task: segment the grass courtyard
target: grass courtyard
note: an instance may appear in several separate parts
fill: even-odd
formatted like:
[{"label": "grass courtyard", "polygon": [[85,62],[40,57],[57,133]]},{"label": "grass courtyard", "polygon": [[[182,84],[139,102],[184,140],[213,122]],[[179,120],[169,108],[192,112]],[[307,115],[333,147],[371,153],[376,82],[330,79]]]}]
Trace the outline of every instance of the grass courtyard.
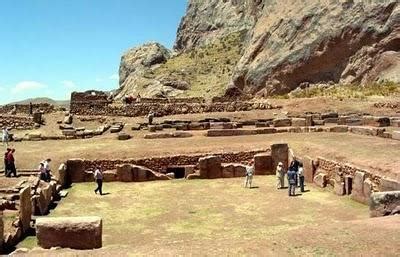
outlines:
[{"label": "grass courtyard", "polygon": [[[275,190],[275,176],[255,177],[253,189],[242,188],[242,178],[192,181],[180,180],[138,183],[106,183],[103,191],[110,194],[101,197],[93,193],[94,183],[75,184],[69,190],[69,194],[50,215],[55,217],[70,216],[99,216],[103,218],[103,248],[93,252],[118,254],[127,253],[135,255],[230,255],[324,255],[363,253],[369,248],[368,234],[356,244],[343,244],[356,240],[360,235],[356,225],[352,225],[353,220],[368,221],[368,207],[355,202],[346,197],[340,197],[312,186],[307,188],[310,191],[296,197],[289,198],[286,190]],[[35,247],[36,241],[31,237],[22,242],[19,247]],[[398,233],[383,230],[377,233],[382,233],[396,240],[400,239]],[[393,241],[389,240],[380,247],[390,246]]]}]

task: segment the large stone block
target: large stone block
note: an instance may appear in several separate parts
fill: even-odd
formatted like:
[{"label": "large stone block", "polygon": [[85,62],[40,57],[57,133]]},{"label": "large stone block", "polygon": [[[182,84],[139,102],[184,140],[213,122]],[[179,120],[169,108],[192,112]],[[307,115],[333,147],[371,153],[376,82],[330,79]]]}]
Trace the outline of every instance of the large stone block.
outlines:
[{"label": "large stone block", "polygon": [[313,161],[310,157],[307,156],[303,158],[303,165],[305,181],[309,183],[312,183],[315,175],[315,169]]},{"label": "large stone block", "polygon": [[59,184],[63,187],[65,187],[67,184],[67,167],[65,163],[61,163],[57,171],[57,175],[56,176]]},{"label": "large stone block", "polygon": [[232,178],[234,177],[234,173],[235,169],[234,164],[223,164],[222,167],[222,177],[225,178]]},{"label": "large stone block", "polygon": [[373,193],[370,198],[369,204],[370,210],[370,216],[373,217],[378,217],[396,214],[392,212],[400,206],[400,191],[391,191],[389,192],[381,192]]},{"label": "large stone block", "polygon": [[234,166],[234,177],[244,177],[246,174],[246,165],[241,164],[237,164],[235,165]]},{"label": "large stone block", "polygon": [[379,188],[379,191],[385,192],[386,191],[400,191],[400,182],[393,180],[385,178],[382,178],[381,181]]},{"label": "large stone block", "polygon": [[345,195],[345,184],[344,182],[336,181],[335,179],[334,186],[334,190],[335,194],[341,196]]},{"label": "large stone block", "polygon": [[222,170],[221,161],[220,157],[214,156],[209,156],[201,158],[199,160],[200,177],[204,179],[210,179],[221,178],[222,176]]},{"label": "large stone block", "polygon": [[132,165],[130,164],[124,164],[120,165],[117,165],[117,167],[116,172],[119,179],[119,181],[124,182],[133,182],[134,180],[132,169]]},{"label": "large stone block", "polygon": [[54,247],[58,247],[76,249],[82,250],[100,248],[102,247],[102,221],[100,217],[60,217],[58,218],[38,218],[36,222],[36,234],[38,242],[38,245],[46,249]]},{"label": "large stone block", "polygon": [[327,184],[327,175],[323,173],[318,173],[314,178],[313,180],[316,185],[322,188],[325,188]]},{"label": "large stone block", "polygon": [[289,158],[288,154],[289,150],[288,144],[275,144],[271,145],[271,152],[273,167],[275,170],[279,162],[282,162],[285,170],[289,169],[288,168],[288,158]]},{"label": "large stone block", "polygon": [[291,121],[291,125],[294,127],[302,127],[306,126],[306,119],[304,118],[292,118]]},{"label": "large stone block", "polygon": [[261,154],[257,154],[254,156],[254,160],[255,174],[258,175],[272,175],[274,174],[274,170],[272,164],[272,158],[271,154],[267,153],[259,153]]},{"label": "large stone block", "polygon": [[24,233],[28,231],[30,227],[31,218],[32,214],[32,208],[31,193],[31,189],[29,186],[20,190],[19,196],[20,200],[19,217],[20,221],[22,225],[22,229]]},{"label": "large stone block", "polygon": [[400,131],[393,131],[392,134],[392,139],[396,140],[400,140]]},{"label": "large stone block", "polygon": [[305,118],[305,126],[309,127],[310,126],[314,126],[313,119],[312,115],[306,115]]},{"label": "large stone block", "polygon": [[348,132],[348,126],[345,126],[340,125],[336,126],[330,127],[330,132],[344,133]]},{"label": "large stone block", "polygon": [[107,170],[103,172],[103,178],[104,182],[113,182],[118,181],[118,177],[117,172],[116,170]]},{"label": "large stone block", "polygon": [[137,182],[141,182],[148,181],[156,180],[156,177],[153,172],[149,169],[141,166],[135,165],[131,165],[132,169],[133,177],[133,181]]},{"label": "large stone block", "polygon": [[352,199],[359,202],[364,203],[366,202],[366,200],[364,196],[364,187],[365,173],[363,172],[355,172],[355,174],[353,180],[352,190],[351,197]]},{"label": "large stone block", "polygon": [[67,183],[77,183],[84,182],[85,180],[85,175],[84,164],[82,159],[71,159],[67,161]]},{"label": "large stone block", "polygon": [[353,177],[353,176],[348,175],[344,177],[345,189],[346,196],[347,195],[351,195],[352,191]]},{"label": "large stone block", "polygon": [[362,135],[373,136],[377,136],[383,134],[385,131],[385,129],[376,128],[370,127],[351,127],[350,130],[352,133]]},{"label": "large stone block", "polygon": [[273,126],[276,127],[290,127],[292,125],[291,120],[292,119],[286,118],[277,118],[279,119],[274,119],[273,122]]}]

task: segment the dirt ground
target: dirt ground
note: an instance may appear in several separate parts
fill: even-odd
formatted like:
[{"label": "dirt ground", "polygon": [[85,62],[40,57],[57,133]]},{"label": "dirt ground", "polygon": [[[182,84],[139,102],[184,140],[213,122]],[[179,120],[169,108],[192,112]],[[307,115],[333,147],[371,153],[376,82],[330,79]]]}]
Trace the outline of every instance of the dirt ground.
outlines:
[{"label": "dirt ground", "polygon": [[[345,197],[340,197],[312,186],[306,187],[309,191],[296,197],[289,198],[286,190],[275,190],[275,176],[264,176],[254,178],[254,188],[246,189],[242,187],[242,179],[227,179],[188,181],[182,180],[139,183],[106,183],[103,189],[109,194],[102,197],[94,194],[93,190],[95,186],[93,183],[77,184],[72,187],[69,194],[50,215],[55,217],[70,216],[99,216],[103,218],[103,248],[96,253],[102,255],[109,253],[118,254],[177,256],[182,255],[223,255],[304,256],[341,256],[345,255],[370,256],[384,255],[393,257],[398,253],[396,247],[400,235],[396,232],[400,227],[399,219],[391,221],[391,226],[384,226],[372,234],[364,225],[368,220],[368,208]],[[32,248],[36,246],[35,238],[31,237],[22,242],[18,247]]]}]

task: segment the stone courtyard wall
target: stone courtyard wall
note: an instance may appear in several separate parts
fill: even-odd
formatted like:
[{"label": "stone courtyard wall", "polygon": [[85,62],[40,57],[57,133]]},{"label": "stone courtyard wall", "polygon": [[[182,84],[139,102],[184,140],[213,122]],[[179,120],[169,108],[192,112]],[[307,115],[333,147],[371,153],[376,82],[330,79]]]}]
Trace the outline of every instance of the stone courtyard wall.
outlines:
[{"label": "stone courtyard wall", "polygon": [[0,128],[5,127],[7,127],[13,129],[33,129],[35,124],[32,117],[25,116],[5,115],[0,114]]},{"label": "stone courtyard wall", "polygon": [[[6,114],[10,113],[16,106],[16,113],[30,114],[29,113],[30,105],[28,104],[8,104],[10,105],[5,105],[0,107],[0,114]],[[33,112],[41,110],[43,113],[51,113],[55,111],[55,109],[54,105],[46,103],[39,103],[37,104],[32,104],[33,110]]]}]

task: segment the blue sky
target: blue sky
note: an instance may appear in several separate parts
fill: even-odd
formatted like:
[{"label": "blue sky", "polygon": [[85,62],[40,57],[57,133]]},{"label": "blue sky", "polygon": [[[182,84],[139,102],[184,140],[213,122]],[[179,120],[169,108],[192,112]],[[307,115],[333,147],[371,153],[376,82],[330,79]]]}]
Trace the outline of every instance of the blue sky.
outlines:
[{"label": "blue sky", "polygon": [[171,49],[174,42],[178,25],[185,12],[187,0],[25,0],[5,0],[0,2],[0,104],[32,97],[50,97],[57,100],[68,99],[71,92],[91,89],[110,90],[118,87],[118,69],[121,54],[130,48],[149,41],[158,41]]}]

